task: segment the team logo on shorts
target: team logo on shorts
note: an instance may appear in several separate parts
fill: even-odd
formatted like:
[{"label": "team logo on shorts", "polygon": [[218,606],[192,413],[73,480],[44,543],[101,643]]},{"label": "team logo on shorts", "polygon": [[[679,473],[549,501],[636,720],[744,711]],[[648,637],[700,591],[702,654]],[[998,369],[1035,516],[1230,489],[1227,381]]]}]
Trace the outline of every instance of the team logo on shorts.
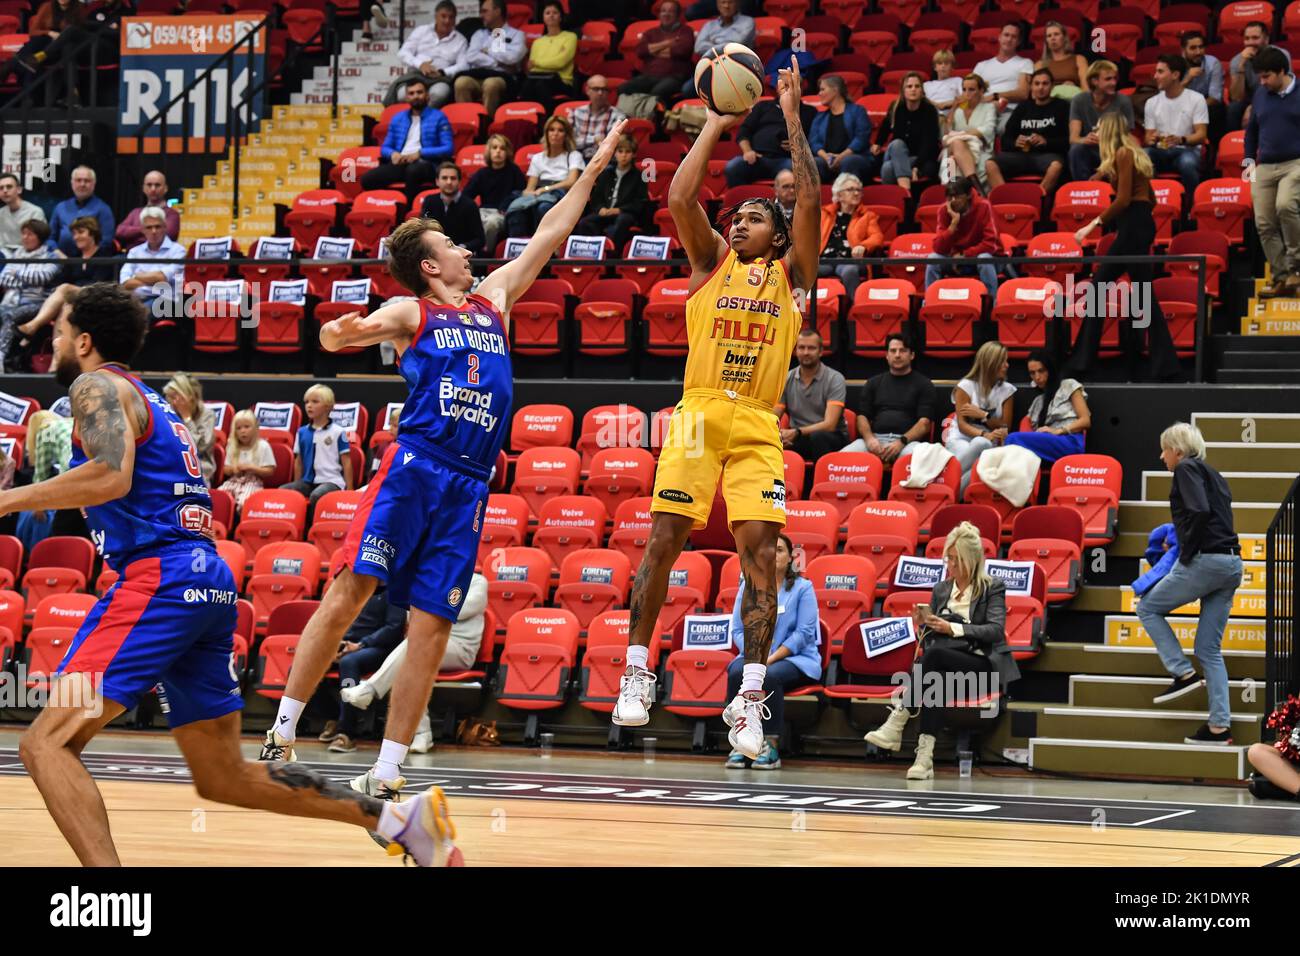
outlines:
[{"label": "team logo on shorts", "polygon": [[448,593],[448,602],[451,607],[458,607],[463,596],[463,592],[461,588],[455,587]]},{"label": "team logo on shorts", "polygon": [[694,499],[690,494],[680,490],[674,489],[663,489],[658,492],[659,497],[666,500],[681,503],[693,503]]},{"label": "team logo on shorts", "polygon": [[786,500],[786,492],[784,482],[779,479],[774,479],[772,489],[761,491],[761,497],[766,502],[770,502],[774,510],[780,510],[784,511]]}]

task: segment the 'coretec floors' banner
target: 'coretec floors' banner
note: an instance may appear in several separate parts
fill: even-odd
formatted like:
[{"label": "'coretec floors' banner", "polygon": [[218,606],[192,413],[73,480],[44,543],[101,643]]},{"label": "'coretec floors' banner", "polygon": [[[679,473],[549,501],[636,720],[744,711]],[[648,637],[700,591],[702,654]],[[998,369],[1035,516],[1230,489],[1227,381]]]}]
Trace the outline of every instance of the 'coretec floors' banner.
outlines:
[{"label": "'coretec floors' banner", "polygon": [[[230,64],[223,64],[204,76],[213,64],[260,24],[261,16],[239,15],[131,16],[122,19],[118,153],[136,153],[139,134],[144,129],[143,153],[162,152],[163,119],[150,123],[177,96],[194,87],[193,95],[174,104],[167,114],[167,152],[197,152],[205,150],[205,134],[212,152],[224,151],[229,106],[240,103],[249,89],[261,83],[265,67],[266,30],[257,32],[251,59],[244,45]],[[256,96],[247,114],[248,125],[254,127],[260,118],[258,107],[261,96]]]}]

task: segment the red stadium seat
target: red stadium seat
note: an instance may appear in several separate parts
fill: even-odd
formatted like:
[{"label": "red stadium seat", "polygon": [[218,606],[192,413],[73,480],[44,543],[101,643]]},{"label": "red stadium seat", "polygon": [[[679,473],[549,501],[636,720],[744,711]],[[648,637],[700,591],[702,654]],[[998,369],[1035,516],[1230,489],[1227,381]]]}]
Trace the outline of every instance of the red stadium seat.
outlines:
[{"label": "red stadium seat", "polygon": [[1153,284],[1154,294],[1167,323],[1178,354],[1185,357],[1195,354],[1195,345],[1199,295],[1200,287],[1194,279],[1179,276],[1157,278]]},{"label": "red stadium seat", "polygon": [[[13,649],[14,645],[22,636],[26,610],[26,604],[22,594],[16,591],[7,589],[0,589],[0,640],[3,640],[5,634],[9,634],[9,649]],[[0,660],[0,671],[7,669]]]},{"label": "red stadium seat", "polygon": [[996,227],[1000,233],[1009,234],[1026,243],[1031,238],[1042,213],[1043,191],[1037,183],[1007,182],[992,189],[988,197],[994,213]]},{"label": "red stadium seat", "polygon": [[36,628],[59,627],[75,630],[80,627],[96,604],[98,599],[93,595],[81,593],[51,594],[34,603],[30,600],[25,604],[32,614],[31,627]]},{"label": "red stadium seat", "polygon": [[943,278],[935,281],[925,290],[919,316],[925,327],[925,347],[927,352],[938,352],[947,357],[964,357],[974,353],[974,325],[981,317],[987,289],[980,280],[969,278]]},{"label": "red stadium seat", "polygon": [[574,416],[569,406],[552,404],[530,404],[517,409],[512,417],[509,447],[517,452],[536,447],[568,447],[573,441]]},{"label": "red stadium seat", "polygon": [[886,338],[889,334],[898,330],[910,317],[912,298],[916,293],[916,286],[910,281],[903,279],[876,279],[863,282],[858,286],[848,314],[850,347],[854,355],[877,358],[884,355]]},{"label": "red stadium seat", "polygon": [[[595,616],[588,626],[586,644],[579,677],[579,702],[582,707],[600,713],[610,714],[620,693],[621,679],[627,665],[625,657],[629,639],[629,610],[610,610]],[[660,637],[657,631],[652,637],[648,651],[651,670],[655,669],[660,655]]]},{"label": "red stadium seat", "polygon": [[[797,549],[802,551],[802,561],[805,565],[823,555],[835,553],[839,536],[840,520],[839,511],[835,504],[820,500],[788,500],[786,507],[786,534]],[[797,554],[791,556],[793,561],[799,561],[801,557]]]},{"label": "red stadium seat", "polygon": [[[572,613],[563,609],[540,609],[517,611],[507,622],[506,636],[498,671],[498,704],[514,709],[535,711],[557,708],[564,703],[577,653],[579,633],[578,621]],[[531,729],[535,729],[535,721],[530,721]],[[533,735],[526,730],[526,740]]]},{"label": "red stadium seat", "polygon": [[[933,252],[934,233],[909,233],[898,237],[888,244],[887,256],[891,259],[900,258],[925,259]],[[920,264],[888,265],[883,268],[888,277],[905,280],[912,284],[917,294],[923,294],[925,266]]]},{"label": "red stadium seat", "polygon": [[1062,294],[1061,284],[1055,280],[1039,277],[1027,277],[1003,281],[999,286],[992,315],[998,326],[998,338],[1008,349],[1010,356],[1024,359],[1032,349],[1045,349],[1048,317],[1054,313],[1057,296]]},{"label": "red stadium seat", "polygon": [[871,560],[878,573],[876,587],[879,592],[888,591],[899,557],[916,553],[919,535],[920,519],[916,507],[908,501],[885,500],[862,503],[854,509],[849,518],[844,554],[860,556]]},{"label": "red stadium seat", "polygon": [[321,553],[314,544],[299,542],[281,542],[262,547],[255,556],[253,573],[247,584],[247,593],[253,605],[256,624],[261,628],[268,622],[271,611],[280,605],[292,601],[314,598],[321,576]]},{"label": "red stadium seat", "polygon": [[1012,540],[1008,550],[1008,560],[1035,562],[1044,579],[1046,599],[1049,603],[1067,601],[1077,593],[1080,584],[1084,532],[1082,516],[1075,510],[1058,506],[1034,506],[1020,512],[1013,523]]},{"label": "red stadium seat", "polygon": [[939,508],[954,503],[959,490],[961,475],[960,463],[954,458],[949,459],[940,475],[926,486],[919,488],[904,487],[903,483],[910,477],[911,454],[901,456],[895,461],[891,474],[891,487],[887,495],[888,501],[909,503],[917,511],[919,542],[927,542],[930,535],[930,523],[933,515]]},{"label": "red stadium seat", "polygon": [[277,700],[283,696],[299,640],[306,625],[319,606],[319,602],[314,600],[298,600],[279,605],[272,613],[267,625],[267,635],[260,643],[254,668],[253,689],[260,695]]},{"label": "red stadium seat", "polygon": [[520,455],[516,465],[511,493],[521,495],[527,502],[533,516],[538,516],[545,501],[558,495],[573,495],[578,487],[581,461],[579,454],[571,448],[527,448]]},{"label": "red stadium seat", "polygon": [[0,535],[0,580],[2,588],[12,588],[21,576],[24,554],[24,548],[21,540],[13,535]]},{"label": "red stadium seat", "polygon": [[58,668],[76,636],[76,629],[64,627],[34,627],[28,634],[25,642],[26,672],[26,685],[30,688],[46,686]]},{"label": "red stadium seat", "polygon": [[987,558],[996,557],[1001,537],[1001,517],[997,510],[990,506],[979,504],[951,504],[939,508],[931,518],[929,539],[925,552],[927,557],[943,557],[943,549],[948,533],[963,522],[969,522],[978,528]]},{"label": "red stadium seat", "polygon": [[1191,217],[1199,231],[1221,233],[1233,247],[1244,246],[1244,226],[1247,221],[1253,221],[1254,215],[1250,183],[1238,176],[1234,178],[1211,179],[1202,182],[1196,187],[1191,210]]},{"label": "red stadium seat", "polygon": [[633,567],[639,567],[648,540],[651,521],[650,507],[653,499],[647,495],[627,500],[618,505],[614,515],[613,526],[608,542],[609,547],[624,552]]},{"label": "red stadium seat", "polygon": [[[918,647],[914,642],[902,645],[873,657],[868,657],[858,626],[862,622],[854,620],[838,635],[832,632],[832,640],[841,642],[839,669],[843,679],[825,686],[823,692],[828,699],[889,700],[899,692],[899,685],[893,679],[894,675],[911,671]],[[895,616],[889,605],[889,600],[899,595],[891,595],[886,601],[885,616]],[[922,595],[927,592],[911,592]]]},{"label": "red stadium seat", "polygon": [[194,335],[192,344],[195,351],[207,353],[227,353],[239,351],[239,330],[242,319],[239,302],[215,301],[204,300],[193,302]]},{"label": "red stadium seat", "polygon": [[302,306],[284,302],[257,302],[254,307],[255,333],[255,350],[269,354],[292,354],[301,352],[303,345],[302,330],[304,311]]},{"label": "red stadium seat", "polygon": [[1081,267],[1079,263],[1054,264],[1051,259],[1059,257],[1080,257],[1083,253],[1083,249],[1074,237],[1073,232],[1048,232],[1035,235],[1029,243],[1025,255],[1043,261],[1032,263],[1024,263],[1019,266],[1020,270],[1029,276],[1063,279],[1067,273],[1077,273]]},{"label": "red stadium seat", "polygon": [[510,494],[490,494],[484,512],[482,523],[482,532],[478,549],[478,564],[482,566],[492,552],[502,548],[523,546],[528,531],[529,513],[527,502],[521,496]]},{"label": "red stadium seat", "polygon": [[561,566],[559,583],[553,597],[553,604],[572,613],[576,619],[580,628],[585,630],[595,616],[626,604],[631,575],[631,567],[625,554],[617,550],[601,548],[573,550],[567,554]]},{"label": "red stadium seat", "polygon": [[784,481],[786,489],[787,509],[791,502],[802,498],[807,464],[801,455],[791,449],[782,449]]},{"label": "red stadium seat", "polygon": [[[1217,299],[1221,298],[1220,291],[1220,277],[1226,270],[1230,252],[1229,238],[1220,233],[1197,229],[1175,234],[1167,247],[1169,255],[1196,256],[1206,256],[1206,275],[1204,283],[1207,293]],[[1165,267],[1170,276],[1187,276],[1202,284],[1202,277],[1197,263],[1167,262]]]},{"label": "red stadium seat", "polygon": [[89,539],[69,536],[52,536],[40,541],[33,547],[22,583],[28,605],[35,606],[45,597],[73,592],[85,592],[95,562],[95,548]]},{"label": "red stadium seat", "polygon": [[[644,256],[633,257],[631,253],[634,242],[630,239],[622,251],[623,259],[643,259],[647,264],[633,267],[623,266],[618,270],[623,277],[635,283],[640,295],[649,297],[651,290],[655,284],[667,278],[675,266],[671,264],[649,264],[663,260],[648,259]],[[668,258],[682,258],[681,247],[674,239],[669,241]],[[672,144],[652,144],[656,145],[674,145]]]},{"label": "red stadium seat", "polygon": [[242,543],[234,540],[221,540],[216,543],[218,554],[231,570],[237,590],[242,595],[247,574],[248,554]]},{"label": "red stadium seat", "polygon": [[331,183],[350,200],[358,196],[362,190],[361,181],[365,173],[380,166],[381,158],[381,150],[379,146],[359,146],[345,148],[340,154],[328,177]]},{"label": "red stadium seat", "polygon": [[576,446],[581,455],[583,474],[590,472],[595,454],[601,449],[642,447],[647,444],[648,418],[642,410],[625,404],[597,405],[583,415]]},{"label": "red stadium seat", "polygon": [[828,501],[837,509],[841,525],[846,525],[849,514],[855,506],[865,501],[878,499],[883,475],[883,465],[878,457],[868,452],[832,452],[821,457],[816,464],[810,499]]},{"label": "red stadium seat", "polygon": [[549,498],[543,503],[538,513],[538,524],[532,539],[532,546],[546,551],[556,567],[562,567],[565,557],[577,550],[599,547],[603,540],[607,514],[603,504],[599,500],[578,495],[561,495]]},{"label": "red stadium seat", "polygon": [[[995,547],[1001,541],[1009,541],[1014,518],[1023,506],[1017,508],[1007,499],[984,483],[979,474],[977,465],[971,470],[970,479],[964,497],[965,503],[987,505],[991,507],[999,514],[1001,522],[1001,533],[998,539],[992,540]],[[1028,502],[1036,501],[1042,477],[1041,470],[1036,474]]]},{"label": "red stadium seat", "polygon": [[295,491],[275,488],[254,492],[246,501],[242,510],[240,523],[236,529],[235,538],[244,544],[253,556],[265,545],[285,541],[299,541],[303,538],[307,509],[307,498]]},{"label": "red stadium seat", "polygon": [[643,312],[643,321],[646,335],[645,346],[647,354],[672,357],[685,356],[687,349],[685,307],[688,294],[688,279],[666,279],[654,284]]},{"label": "red stadium seat", "polygon": [[605,507],[607,513],[612,514],[622,502],[647,495],[653,488],[655,469],[655,458],[644,448],[604,448],[596,452],[592,460],[590,473],[583,483],[583,493],[600,501]]},{"label": "red stadium seat", "polygon": [[626,354],[632,346],[632,323],[638,291],[636,284],[629,279],[615,278],[611,279],[596,279],[587,286],[575,311],[579,351],[585,354],[609,356]]},{"label": "red stadium seat", "polygon": [[1119,499],[1122,492],[1123,469],[1119,461],[1109,456],[1090,454],[1067,455],[1054,463],[1051,471],[1048,504],[1063,506],[1079,512],[1084,524],[1084,547],[1105,546],[1114,540],[1117,528]]},{"label": "red stadium seat", "polygon": [[376,254],[380,241],[391,233],[407,203],[405,195],[395,190],[372,190],[363,192],[355,196],[352,208],[344,217],[344,223],[349,235],[355,239],[358,250],[364,255]]},{"label": "red stadium seat", "polygon": [[[567,281],[582,302],[601,300],[601,295],[592,296],[586,294],[589,286],[601,279],[607,268],[603,260],[592,258],[588,264],[553,266],[550,271],[557,278]],[[604,259],[612,258],[615,250],[612,240],[605,238],[602,246]],[[598,321],[596,332],[603,332]],[[618,296],[614,295],[614,300],[618,301]],[[563,250],[558,254],[563,255]]]},{"label": "red stadium seat", "polygon": [[869,615],[874,605],[879,571],[871,560],[860,555],[839,554],[820,557],[809,563],[804,574],[814,586],[820,617],[832,635],[839,634],[851,623]]},{"label": "red stadium seat", "polygon": [[516,611],[545,606],[550,589],[553,564],[546,552],[537,548],[511,547],[502,549],[498,557],[484,569],[489,589],[489,607],[497,621],[503,625]]},{"label": "red stadium seat", "polygon": [[574,292],[568,282],[556,279],[538,279],[511,309],[511,352],[521,355],[536,356],[559,355],[562,351],[564,330],[569,301]]}]

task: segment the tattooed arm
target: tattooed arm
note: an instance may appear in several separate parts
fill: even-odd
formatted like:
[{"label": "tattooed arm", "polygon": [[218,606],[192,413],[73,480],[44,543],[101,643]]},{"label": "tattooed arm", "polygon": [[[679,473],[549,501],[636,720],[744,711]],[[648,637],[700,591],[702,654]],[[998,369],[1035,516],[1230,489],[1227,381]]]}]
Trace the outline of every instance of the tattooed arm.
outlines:
[{"label": "tattooed arm", "polygon": [[796,201],[791,233],[791,246],[785,257],[788,272],[795,289],[810,289],[816,278],[820,246],[821,186],[815,159],[803,128],[801,116],[801,83],[797,57],[791,56],[791,69],[778,71],[778,98],[786,120],[792,167],[796,184]]},{"label": "tattooed arm", "polygon": [[80,466],[48,480],[0,493],[0,514],[32,510],[56,510],[93,506],[125,496],[131,489],[134,464],[135,442],[141,426],[139,409],[124,410],[119,390],[119,379],[110,373],[96,371],[83,374],[73,384],[70,393],[76,432],[88,460]]}]

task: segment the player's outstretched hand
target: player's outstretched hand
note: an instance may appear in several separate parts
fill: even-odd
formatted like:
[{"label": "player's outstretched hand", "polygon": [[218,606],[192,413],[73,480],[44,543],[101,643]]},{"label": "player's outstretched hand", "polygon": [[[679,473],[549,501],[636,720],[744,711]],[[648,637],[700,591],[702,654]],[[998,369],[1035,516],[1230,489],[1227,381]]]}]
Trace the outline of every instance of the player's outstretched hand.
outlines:
[{"label": "player's outstretched hand", "polygon": [[626,119],[619,122],[612,127],[600,144],[592,158],[587,164],[586,171],[591,176],[597,176],[606,168],[613,157],[627,122]]},{"label": "player's outstretched hand", "polygon": [[351,312],[322,325],[320,333],[321,344],[328,351],[335,351],[348,345],[350,341],[381,330],[384,324],[372,317],[364,316],[359,312]]},{"label": "player's outstretched hand", "polygon": [[801,96],[801,77],[797,55],[791,54],[791,69],[778,70],[777,99],[786,115],[798,115],[802,101]]}]

